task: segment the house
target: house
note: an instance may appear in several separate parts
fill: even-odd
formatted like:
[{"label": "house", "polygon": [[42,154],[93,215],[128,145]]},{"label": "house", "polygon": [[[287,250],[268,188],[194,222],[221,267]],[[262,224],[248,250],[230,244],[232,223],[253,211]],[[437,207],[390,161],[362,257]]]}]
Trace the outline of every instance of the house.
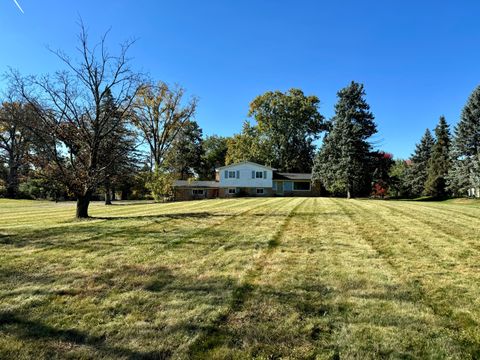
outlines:
[{"label": "house", "polygon": [[288,173],[278,172],[273,168],[252,162],[247,161],[243,162],[224,166],[216,169],[216,181],[189,181],[179,180],[174,183],[174,196],[175,200],[189,200],[221,197],[222,198],[245,196],[254,196],[258,197],[267,196],[318,196],[320,193],[318,186],[313,186],[310,173]]}]

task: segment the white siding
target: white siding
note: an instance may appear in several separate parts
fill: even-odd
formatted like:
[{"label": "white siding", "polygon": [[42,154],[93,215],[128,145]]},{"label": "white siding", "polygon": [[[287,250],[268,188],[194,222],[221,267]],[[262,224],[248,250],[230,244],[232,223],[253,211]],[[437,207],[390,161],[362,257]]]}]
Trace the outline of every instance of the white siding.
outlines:
[{"label": "white siding", "polygon": [[[219,173],[220,177],[219,184],[220,187],[244,187],[267,188],[271,188],[273,184],[272,177],[272,170],[265,167],[260,166],[250,163],[241,163],[219,169]],[[252,178],[252,171],[258,171],[262,172],[262,177],[265,172],[267,176],[266,178]],[[235,178],[225,178],[225,171],[235,172]],[[239,175],[239,178],[236,176]]]}]

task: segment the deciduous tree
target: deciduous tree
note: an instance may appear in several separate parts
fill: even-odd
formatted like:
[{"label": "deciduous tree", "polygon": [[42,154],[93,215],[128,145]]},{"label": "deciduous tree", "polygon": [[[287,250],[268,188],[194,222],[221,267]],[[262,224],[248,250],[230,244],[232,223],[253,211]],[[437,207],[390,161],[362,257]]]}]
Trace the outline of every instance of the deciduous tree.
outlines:
[{"label": "deciduous tree", "polygon": [[187,122],[191,120],[195,114],[197,103],[196,97],[184,102],[184,96],[185,90],[178,86],[173,88],[169,87],[166,83],[160,82],[156,84],[150,81],[142,85],[136,96],[132,112],[132,120],[139,131],[141,136],[148,145],[152,165],[152,169],[162,167],[165,157],[177,135]]},{"label": "deciduous tree", "polygon": [[9,100],[0,105],[0,163],[5,164],[6,174],[5,182],[6,184],[6,196],[10,198],[16,198],[18,194],[20,179],[20,175],[26,172],[29,164],[27,158],[29,150],[32,144],[32,134],[24,124],[35,122],[34,112],[31,106],[20,101],[17,101],[9,95]]},{"label": "deciduous tree", "polygon": [[[102,149],[105,149],[111,134],[117,130],[122,120],[129,111],[140,82],[140,76],[131,69],[127,54],[133,42],[127,41],[121,45],[118,55],[114,56],[107,50],[105,34],[99,43],[91,46],[84,26],[81,24],[78,48],[79,60],[73,60],[62,51],[53,51],[65,66],[65,70],[59,71],[52,75],[24,77],[12,73],[22,97],[35,109],[35,114],[40,119],[39,124],[30,128],[41,142],[42,151],[46,158],[45,164],[58,178],[77,198],[76,218],[88,218],[88,209],[92,194],[105,179],[107,165],[102,158]],[[113,102],[117,111],[113,120],[111,112],[102,111],[103,102],[109,93],[113,95]]]},{"label": "deciduous tree", "polygon": [[255,98],[250,105],[249,115],[255,119],[260,137],[264,139],[263,143],[270,159],[272,166],[286,172],[307,172],[311,170],[315,147],[313,142],[318,139],[320,133],[324,128],[324,118],[319,112],[320,100],[315,96],[306,96],[301,89],[291,89],[285,93],[278,91],[269,91]]}]

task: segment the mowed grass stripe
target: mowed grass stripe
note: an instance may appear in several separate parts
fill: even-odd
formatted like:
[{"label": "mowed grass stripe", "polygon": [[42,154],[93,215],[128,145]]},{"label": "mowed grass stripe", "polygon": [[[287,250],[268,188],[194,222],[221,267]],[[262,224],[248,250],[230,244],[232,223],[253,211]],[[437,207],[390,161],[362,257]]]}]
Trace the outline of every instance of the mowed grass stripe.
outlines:
[{"label": "mowed grass stripe", "polygon": [[275,231],[272,235],[264,240],[268,246],[256,254],[233,290],[231,299],[228,305],[206,329],[203,333],[199,334],[189,347],[186,353],[189,358],[200,359],[209,359],[222,357],[223,348],[228,342],[232,340],[229,336],[228,329],[224,329],[229,323],[236,313],[242,311],[243,306],[254,290],[256,278],[261,274],[266,260],[280,243],[283,233],[290,222],[295,212],[304,201],[301,199],[285,199],[277,199],[276,203],[281,205],[276,210],[262,215],[262,219],[271,215],[286,207],[287,210],[279,222],[277,218]]},{"label": "mowed grass stripe", "polygon": [[[396,243],[390,243],[388,238],[378,233],[379,220],[385,212],[381,211],[382,207],[388,205],[365,201],[352,201],[351,206],[360,210],[349,212],[357,219],[361,218],[360,228],[372,245],[381,255],[385,257],[416,295],[418,301],[430,307],[441,320],[440,326],[451,331],[451,338],[456,340],[458,347],[467,349],[471,352],[476,353],[480,351],[480,335],[477,330],[479,325],[478,318],[471,311],[479,307],[478,295],[479,287],[472,284],[478,284],[480,279],[476,271],[470,272],[460,271],[454,268],[462,263],[453,255],[460,250],[454,245],[462,246],[458,243],[450,241],[451,237],[446,238],[420,222],[419,226],[414,226],[416,231],[407,231],[406,224],[414,223],[415,213],[398,211],[391,216],[386,215],[381,223],[390,224],[390,227],[397,222],[396,230],[403,235],[395,237]],[[420,249],[412,250],[412,244],[416,247],[419,243]],[[458,297],[458,293],[462,293],[461,302]],[[404,220],[400,220],[399,213],[401,213]],[[360,218],[359,213],[364,213]]]},{"label": "mowed grass stripe", "polygon": [[[266,358],[313,359],[444,358],[455,359],[476,358],[478,354],[480,304],[476,260],[474,215],[480,210],[477,206],[443,203],[390,202],[320,198],[255,198],[195,201],[170,204],[141,204],[107,207],[98,203],[91,204],[94,220],[73,221],[74,206],[67,205],[64,212],[45,217],[49,207],[41,203],[41,212],[27,219],[17,216],[25,225],[0,230],[0,358],[198,358],[225,359]],[[37,207],[36,202],[21,202],[16,206],[7,200],[11,218]],[[455,218],[449,222],[449,234],[435,228],[450,211]],[[22,247],[8,240],[23,240]],[[0,212],[5,213],[4,203],[0,200]]]}]

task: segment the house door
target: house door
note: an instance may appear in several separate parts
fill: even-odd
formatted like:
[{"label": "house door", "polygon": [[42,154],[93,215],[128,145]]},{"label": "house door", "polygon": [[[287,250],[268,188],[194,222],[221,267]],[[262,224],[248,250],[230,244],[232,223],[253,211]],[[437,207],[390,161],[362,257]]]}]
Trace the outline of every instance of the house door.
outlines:
[{"label": "house door", "polygon": [[283,181],[280,181],[276,182],[276,194],[279,195],[283,195],[284,191],[283,188]]}]

